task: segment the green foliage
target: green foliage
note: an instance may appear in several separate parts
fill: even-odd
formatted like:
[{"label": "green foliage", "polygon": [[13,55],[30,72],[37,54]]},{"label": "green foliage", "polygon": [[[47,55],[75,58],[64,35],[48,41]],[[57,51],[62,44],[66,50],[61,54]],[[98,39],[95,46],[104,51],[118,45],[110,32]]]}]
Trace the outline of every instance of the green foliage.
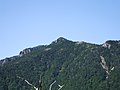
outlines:
[{"label": "green foliage", "polygon": [[[58,82],[53,86],[52,90],[57,90],[57,84],[63,85],[65,86],[61,89],[64,90],[120,90],[120,46],[119,41],[109,41],[105,42],[108,43],[112,46],[111,47],[110,49],[101,45],[97,45],[84,42],[79,43],[70,41],[65,39],[61,37],[57,40],[53,42],[49,45],[35,47],[30,50],[33,50],[29,53],[21,57],[17,56],[5,59],[8,61],[2,65],[3,59],[0,63],[0,90],[35,90],[23,80],[16,77],[19,76],[27,80],[31,83],[37,87],[38,87],[39,80],[39,76],[42,75],[42,90],[47,90],[49,89],[49,85],[55,80]],[[108,66],[109,70],[113,67],[115,67],[116,68],[112,71],[111,71],[107,80],[106,77],[107,75],[105,71],[100,64],[101,61],[100,56],[104,57]]]}]

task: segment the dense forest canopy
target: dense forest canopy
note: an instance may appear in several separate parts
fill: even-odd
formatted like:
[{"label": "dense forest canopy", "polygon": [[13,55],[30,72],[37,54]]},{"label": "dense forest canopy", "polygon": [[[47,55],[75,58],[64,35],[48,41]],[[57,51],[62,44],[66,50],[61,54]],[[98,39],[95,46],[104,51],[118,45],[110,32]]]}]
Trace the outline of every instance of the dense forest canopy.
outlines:
[{"label": "dense forest canopy", "polygon": [[[54,41],[49,45],[41,45],[36,47],[24,49],[18,56],[14,56],[9,58],[6,58],[0,61],[0,90],[35,90],[34,86],[36,88],[40,87],[40,90],[49,90],[51,85],[53,84],[51,89],[54,90],[60,90],[58,86],[64,86],[60,89],[63,90],[120,90],[120,41],[115,41],[111,40],[107,41],[103,44],[99,45],[85,42],[74,42],[66,39],[62,37],[61,37]],[[41,86],[39,86],[39,81],[41,80]],[[40,75],[43,77],[40,79]],[[55,81],[54,85],[53,83]]]}]

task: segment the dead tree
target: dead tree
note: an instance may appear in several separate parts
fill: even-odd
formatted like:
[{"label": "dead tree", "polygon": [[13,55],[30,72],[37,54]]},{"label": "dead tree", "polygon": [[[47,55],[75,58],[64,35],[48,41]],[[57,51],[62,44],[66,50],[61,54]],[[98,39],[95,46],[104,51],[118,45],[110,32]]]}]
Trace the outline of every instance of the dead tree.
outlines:
[{"label": "dead tree", "polygon": [[[51,90],[53,85],[56,83],[56,79],[54,82],[50,84],[49,90]],[[62,89],[64,85],[58,85],[59,88],[57,89],[60,90]]]},{"label": "dead tree", "polygon": [[[19,76],[17,76],[18,78],[23,80],[30,86],[36,90],[42,90],[42,76],[40,75],[39,83],[38,87],[37,87],[29,82],[29,81]],[[52,90],[52,86],[56,83],[56,80],[50,84],[49,89],[50,90]],[[64,85],[58,85],[59,88],[57,89],[60,90],[62,89]]]},{"label": "dead tree", "polygon": [[50,90],[52,89],[53,84],[57,83],[56,82],[56,79],[54,82],[50,84],[49,89]]},{"label": "dead tree", "polygon": [[42,90],[42,76],[40,75],[39,83],[38,88],[38,90]]},{"label": "dead tree", "polygon": [[36,90],[41,90],[42,88],[42,82],[41,77],[40,75],[39,86],[37,87],[29,82],[29,81],[19,76],[17,76],[18,78],[24,80],[25,82]]},{"label": "dead tree", "polygon": [[62,89],[64,85],[59,85],[58,84],[59,88],[58,90],[61,90]]}]

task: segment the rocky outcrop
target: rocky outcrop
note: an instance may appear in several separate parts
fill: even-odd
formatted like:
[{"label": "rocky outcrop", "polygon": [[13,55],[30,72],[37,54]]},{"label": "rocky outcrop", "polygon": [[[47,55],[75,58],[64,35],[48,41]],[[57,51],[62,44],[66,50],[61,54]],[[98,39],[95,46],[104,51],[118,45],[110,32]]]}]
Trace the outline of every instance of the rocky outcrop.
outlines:
[{"label": "rocky outcrop", "polygon": [[111,48],[111,44],[107,43],[105,43],[101,46],[109,49]]},{"label": "rocky outcrop", "polygon": [[51,50],[51,48],[46,48],[45,51],[47,51]]},{"label": "rocky outcrop", "polygon": [[56,40],[51,43],[61,43],[67,41],[68,41],[68,40],[62,37],[61,37]]},{"label": "rocky outcrop", "polygon": [[112,46],[116,45],[120,45],[120,40],[116,41],[118,40],[114,41],[116,40],[112,41],[114,40],[110,40],[106,41],[106,42],[102,44],[102,48],[103,47],[110,49],[112,48]]},{"label": "rocky outcrop", "polygon": [[19,53],[19,57],[23,57],[22,56],[27,54],[31,52],[32,50],[32,48],[27,48],[25,49]]},{"label": "rocky outcrop", "polygon": [[10,58],[4,58],[6,59],[0,60],[0,66],[2,66],[10,60]]},{"label": "rocky outcrop", "polygon": [[76,43],[77,44],[79,44],[77,45],[84,43],[84,41],[79,42],[78,40]]}]

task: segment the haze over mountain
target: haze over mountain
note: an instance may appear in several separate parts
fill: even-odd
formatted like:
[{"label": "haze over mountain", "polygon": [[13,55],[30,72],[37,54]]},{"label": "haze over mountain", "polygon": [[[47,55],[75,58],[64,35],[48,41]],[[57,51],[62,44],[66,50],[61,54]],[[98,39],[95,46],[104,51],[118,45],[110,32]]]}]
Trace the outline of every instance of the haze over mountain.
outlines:
[{"label": "haze over mountain", "polygon": [[112,90],[120,90],[120,40],[109,40],[104,43],[100,45],[86,42],[78,42],[80,41],[74,42],[66,39],[62,37],[59,38],[48,45],[40,45],[36,47],[31,48],[27,48],[21,51],[20,51],[19,55],[8,58],[2,59],[0,62],[0,90],[38,90],[38,88],[41,90],[61,90]]}]

